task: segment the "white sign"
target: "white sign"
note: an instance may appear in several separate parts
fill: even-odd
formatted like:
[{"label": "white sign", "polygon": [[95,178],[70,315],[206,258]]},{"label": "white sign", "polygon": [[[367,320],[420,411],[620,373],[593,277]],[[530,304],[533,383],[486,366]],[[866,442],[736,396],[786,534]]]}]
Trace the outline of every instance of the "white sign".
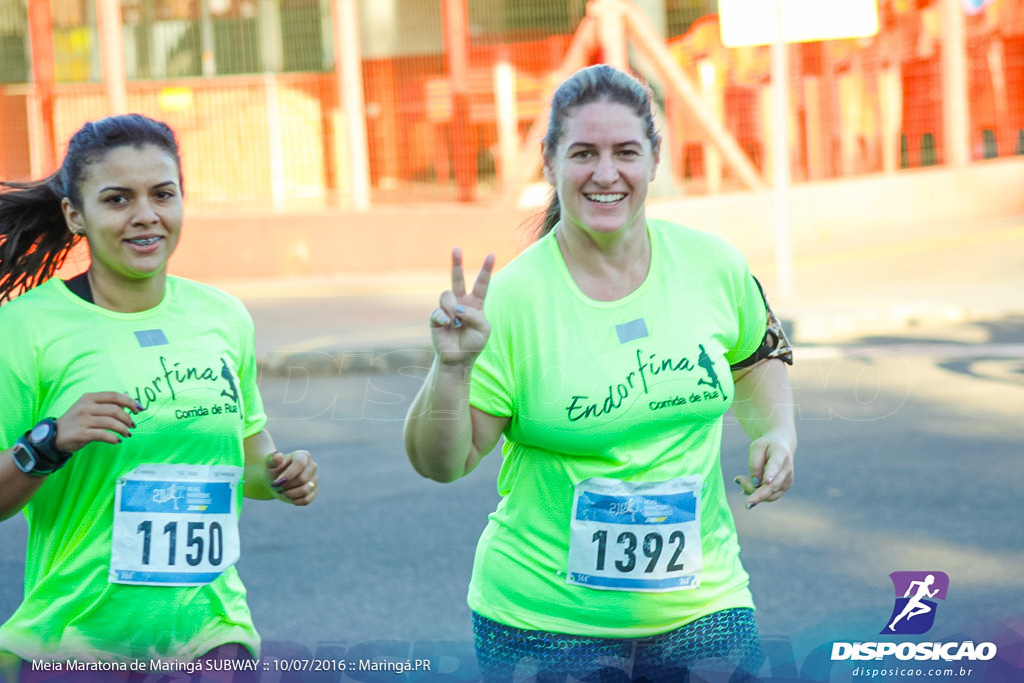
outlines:
[{"label": "white sign", "polygon": [[719,0],[719,16],[722,41],[726,47],[736,47],[771,44],[775,42],[780,22],[778,14],[780,6],[782,13],[782,37],[784,42],[800,42],[865,37],[877,34],[879,25],[876,0]]},{"label": "white sign", "polygon": [[985,11],[989,4],[990,5],[992,0],[963,0],[963,6],[966,13],[971,16],[979,14]]}]

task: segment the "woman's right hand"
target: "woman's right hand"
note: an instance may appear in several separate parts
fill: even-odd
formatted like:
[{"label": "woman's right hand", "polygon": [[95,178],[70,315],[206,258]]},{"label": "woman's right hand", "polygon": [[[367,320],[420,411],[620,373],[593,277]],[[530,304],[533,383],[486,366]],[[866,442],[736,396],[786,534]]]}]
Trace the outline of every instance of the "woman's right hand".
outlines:
[{"label": "woman's right hand", "polygon": [[113,392],[86,393],[62,416],[56,420],[57,426],[57,449],[67,453],[74,453],[90,443],[97,442],[112,444],[119,444],[123,437],[131,437],[131,431],[136,425],[131,415],[142,411],[143,407],[134,399],[123,393]]},{"label": "woman's right hand", "polygon": [[490,326],[483,312],[483,306],[495,260],[494,254],[488,254],[477,277],[472,290],[467,293],[460,249],[452,248],[452,288],[442,293],[439,307],[430,315],[430,322],[433,344],[441,365],[470,367],[484,347],[490,334]]}]

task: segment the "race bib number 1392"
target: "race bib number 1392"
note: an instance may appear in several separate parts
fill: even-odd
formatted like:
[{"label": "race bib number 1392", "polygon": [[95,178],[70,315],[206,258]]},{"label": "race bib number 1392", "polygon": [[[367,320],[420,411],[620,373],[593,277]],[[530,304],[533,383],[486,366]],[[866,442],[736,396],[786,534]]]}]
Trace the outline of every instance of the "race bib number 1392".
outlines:
[{"label": "race bib number 1392", "polygon": [[237,490],[242,468],[223,466],[151,465],[139,467],[119,479],[117,484],[109,581],[113,583],[162,586],[204,585],[211,582],[239,559],[240,547],[237,519]]},{"label": "race bib number 1392", "polygon": [[700,525],[701,478],[693,475],[664,482],[636,483],[595,477],[581,482],[576,486],[571,522],[567,582],[598,589],[651,592],[691,589],[699,587],[702,556]]}]

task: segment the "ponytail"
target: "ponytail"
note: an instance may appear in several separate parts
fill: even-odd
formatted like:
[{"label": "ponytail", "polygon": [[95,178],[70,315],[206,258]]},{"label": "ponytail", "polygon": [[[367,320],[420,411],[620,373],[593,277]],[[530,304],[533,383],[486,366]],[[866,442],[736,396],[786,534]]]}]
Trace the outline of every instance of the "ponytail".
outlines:
[{"label": "ponytail", "polygon": [[71,138],[61,169],[45,180],[30,183],[0,182],[0,303],[41,284],[52,277],[79,238],[68,229],[61,205],[66,197],[75,208],[82,208],[80,186],[90,166],[104,158],[111,150],[125,146],[141,147],[152,144],[166,153],[176,162],[181,183],[179,146],[174,133],[165,123],[137,114],[127,114],[108,117],[84,124]]},{"label": "ponytail", "polygon": [[61,203],[64,196],[60,170],[52,176],[41,181],[26,183],[2,182],[0,193],[0,303],[41,284],[52,277],[78,239],[68,228],[62,210]]},{"label": "ponytail", "polygon": [[550,232],[557,224],[560,219],[560,215],[561,209],[557,191],[553,189],[549,203],[544,213],[542,214],[535,233],[535,240],[539,240]]}]

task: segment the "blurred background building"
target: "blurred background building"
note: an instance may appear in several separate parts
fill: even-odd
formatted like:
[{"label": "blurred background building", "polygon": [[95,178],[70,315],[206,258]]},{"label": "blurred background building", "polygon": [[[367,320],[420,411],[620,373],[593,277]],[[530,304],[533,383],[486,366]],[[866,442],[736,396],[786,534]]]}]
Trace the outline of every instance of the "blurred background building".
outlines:
[{"label": "blurred background building", "polygon": [[316,209],[363,212],[412,205],[530,206],[537,204],[538,153],[547,99],[559,81],[581,65],[603,61],[632,69],[651,81],[661,108],[665,144],[658,196],[672,198],[758,192],[772,185],[774,155],[785,153],[793,185],[868,177],[893,178],[925,168],[956,169],[1024,155],[1024,0],[877,0],[878,34],[861,38],[793,43],[786,47],[785,86],[788,104],[784,153],[773,135],[771,45],[725,47],[714,0],[0,0],[0,180],[41,178],[56,167],[68,138],[84,121],[118,112],[137,111],[169,122],[181,139],[189,203],[199,210],[238,207],[275,214]]}]

